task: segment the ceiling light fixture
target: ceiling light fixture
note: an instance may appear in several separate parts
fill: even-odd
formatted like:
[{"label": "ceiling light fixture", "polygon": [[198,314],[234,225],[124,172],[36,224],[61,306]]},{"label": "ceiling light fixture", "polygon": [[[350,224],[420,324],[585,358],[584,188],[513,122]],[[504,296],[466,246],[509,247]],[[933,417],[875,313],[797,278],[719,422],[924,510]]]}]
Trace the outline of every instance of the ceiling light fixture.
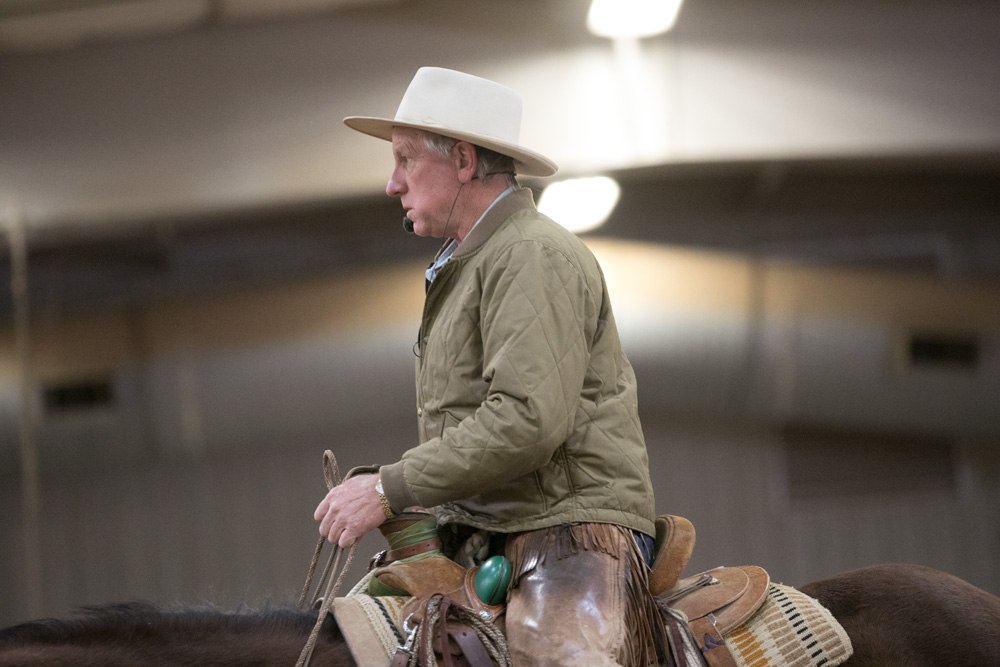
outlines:
[{"label": "ceiling light fixture", "polygon": [[649,37],[666,32],[674,26],[683,0],[593,0],[587,19],[587,25],[592,34],[613,39]]},{"label": "ceiling light fixture", "polygon": [[605,222],[617,204],[620,193],[620,187],[614,179],[603,176],[596,176],[555,182],[547,186],[542,193],[538,205],[538,210],[574,233],[581,233],[597,228]]}]

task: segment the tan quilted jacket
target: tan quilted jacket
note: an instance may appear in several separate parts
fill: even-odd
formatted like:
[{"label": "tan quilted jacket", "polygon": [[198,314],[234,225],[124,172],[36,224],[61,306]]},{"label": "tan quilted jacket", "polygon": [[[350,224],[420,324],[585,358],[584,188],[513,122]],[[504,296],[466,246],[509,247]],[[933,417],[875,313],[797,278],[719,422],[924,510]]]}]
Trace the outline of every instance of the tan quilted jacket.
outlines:
[{"label": "tan quilted jacket", "polygon": [[416,378],[420,445],[405,452],[400,461],[380,469],[386,494],[395,510],[416,504],[432,510],[442,524],[455,522],[499,532],[531,530],[567,522],[609,522],[654,535],[654,506],[645,446],[637,411],[635,375],[621,347],[601,269],[587,247],[575,236],[536,211],[530,190],[519,190],[500,200],[468,235],[428,289],[422,320]]}]

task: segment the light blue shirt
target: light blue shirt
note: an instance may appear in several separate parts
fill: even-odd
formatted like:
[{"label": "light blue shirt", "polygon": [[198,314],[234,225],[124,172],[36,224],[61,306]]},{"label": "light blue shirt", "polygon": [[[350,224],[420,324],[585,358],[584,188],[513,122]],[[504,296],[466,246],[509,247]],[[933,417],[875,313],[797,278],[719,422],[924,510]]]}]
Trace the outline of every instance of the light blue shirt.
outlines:
[{"label": "light blue shirt", "polygon": [[[437,274],[444,265],[447,264],[459,244],[455,239],[451,239],[438,256],[434,262],[426,271],[426,278],[428,282],[433,282]],[[501,193],[490,205],[470,229],[470,233],[493,207],[503,198],[517,189],[517,186],[511,186]]]}]

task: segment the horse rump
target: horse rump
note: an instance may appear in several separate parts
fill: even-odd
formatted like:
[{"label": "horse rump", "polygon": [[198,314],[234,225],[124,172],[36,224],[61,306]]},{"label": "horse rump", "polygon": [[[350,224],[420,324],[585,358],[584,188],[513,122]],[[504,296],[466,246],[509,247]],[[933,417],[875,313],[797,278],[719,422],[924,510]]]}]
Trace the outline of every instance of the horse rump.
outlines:
[{"label": "horse rump", "polygon": [[1000,599],[954,576],[928,567],[904,564],[883,564],[848,572],[801,586],[800,591],[820,601],[837,619],[851,638],[854,654],[843,667],[905,666],[910,667],[981,667],[1000,664]]}]

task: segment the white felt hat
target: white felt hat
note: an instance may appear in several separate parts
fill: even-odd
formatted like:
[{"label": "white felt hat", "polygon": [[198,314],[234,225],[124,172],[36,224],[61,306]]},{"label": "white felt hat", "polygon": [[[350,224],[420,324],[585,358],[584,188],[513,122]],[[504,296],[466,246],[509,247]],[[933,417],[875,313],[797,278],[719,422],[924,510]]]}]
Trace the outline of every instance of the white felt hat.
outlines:
[{"label": "white felt hat", "polygon": [[475,144],[513,158],[518,173],[533,176],[552,176],[559,168],[551,160],[518,144],[522,107],[520,95],[510,88],[483,78],[452,70],[433,67],[423,67],[418,70],[406,91],[394,119],[360,116],[347,116],[343,122],[352,129],[382,139],[391,141],[393,127],[407,127],[425,130]]}]

